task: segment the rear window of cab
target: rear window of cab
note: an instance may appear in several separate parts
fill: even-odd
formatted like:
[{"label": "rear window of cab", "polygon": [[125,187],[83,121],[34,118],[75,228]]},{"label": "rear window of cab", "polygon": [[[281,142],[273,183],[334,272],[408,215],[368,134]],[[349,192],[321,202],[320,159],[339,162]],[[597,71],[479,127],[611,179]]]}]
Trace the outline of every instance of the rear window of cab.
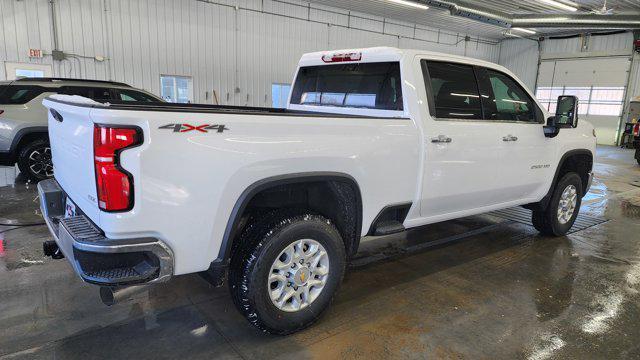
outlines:
[{"label": "rear window of cab", "polygon": [[399,62],[378,62],[374,63],[354,63],[301,67],[296,78],[291,98],[290,104],[349,108],[359,108],[385,110],[403,110],[403,104]]}]

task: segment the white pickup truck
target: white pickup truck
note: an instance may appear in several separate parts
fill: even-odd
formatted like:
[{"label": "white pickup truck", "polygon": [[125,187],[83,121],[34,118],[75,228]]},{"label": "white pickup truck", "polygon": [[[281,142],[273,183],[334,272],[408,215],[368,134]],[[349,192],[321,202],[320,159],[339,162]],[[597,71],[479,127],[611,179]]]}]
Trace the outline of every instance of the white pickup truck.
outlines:
[{"label": "white pickup truck", "polygon": [[556,116],[550,116],[525,86],[506,68],[480,60],[416,50],[369,48],[305,54],[299,63],[287,109],[155,103],[136,104],[100,103],[77,97],[53,96],[43,101],[49,112],[49,133],[56,178],[38,183],[42,211],[55,240],[44,243],[45,254],[58,258],[66,257],[83,280],[101,286],[101,296],[106,304],[177,275],[198,273],[215,285],[228,281],[235,304],[251,323],[265,331],[286,335],[313,323],[330,303],[344,275],[347,262],[356,253],[361,237],[386,235],[427,224],[515,206],[532,208],[535,227],[543,234],[561,236],[572,226],[591,181],[596,140],[593,126],[577,119],[577,100],[573,97],[559,97]]}]

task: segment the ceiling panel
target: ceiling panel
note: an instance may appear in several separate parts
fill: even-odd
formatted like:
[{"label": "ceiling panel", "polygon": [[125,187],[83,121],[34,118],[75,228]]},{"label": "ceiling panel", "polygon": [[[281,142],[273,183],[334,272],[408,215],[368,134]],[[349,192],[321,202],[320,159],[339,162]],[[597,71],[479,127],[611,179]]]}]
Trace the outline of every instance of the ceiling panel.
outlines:
[{"label": "ceiling panel", "polygon": [[[432,7],[426,10],[417,9],[385,0],[312,0],[312,2],[325,5],[398,20],[441,29],[456,33],[474,35],[496,39],[504,38],[504,28],[483,23],[456,16],[450,15],[448,10],[444,10]],[[538,14],[561,13],[561,10],[537,0],[466,0],[465,3],[475,5],[512,14]],[[614,14],[640,14],[640,0],[607,0],[607,9],[613,9]],[[579,13],[588,13],[593,10],[602,8],[603,0],[573,0],[573,2],[578,3],[580,7]],[[571,33],[576,30],[545,28],[547,29],[536,29],[540,35],[548,34]]]}]

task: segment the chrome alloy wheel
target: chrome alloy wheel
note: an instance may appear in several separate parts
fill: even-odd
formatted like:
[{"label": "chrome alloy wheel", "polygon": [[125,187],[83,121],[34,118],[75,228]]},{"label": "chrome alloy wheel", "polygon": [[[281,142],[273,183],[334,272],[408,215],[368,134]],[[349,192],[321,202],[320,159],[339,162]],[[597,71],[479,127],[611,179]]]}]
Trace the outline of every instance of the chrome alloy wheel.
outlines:
[{"label": "chrome alloy wheel", "polygon": [[29,154],[28,163],[29,168],[32,173],[40,177],[49,177],[53,176],[53,167],[51,159],[51,151],[50,147],[38,147]]},{"label": "chrome alloy wheel", "polygon": [[282,251],[271,266],[267,285],[271,300],[278,309],[288,312],[295,312],[307,307],[319,296],[326,284],[329,273],[329,257],[324,247],[317,241],[310,239],[302,239],[293,242]]},{"label": "chrome alloy wheel", "polygon": [[576,210],[577,200],[577,196],[578,196],[576,187],[573,185],[568,185],[564,190],[560,198],[557,213],[557,218],[560,224],[566,224],[571,219],[573,215]]}]

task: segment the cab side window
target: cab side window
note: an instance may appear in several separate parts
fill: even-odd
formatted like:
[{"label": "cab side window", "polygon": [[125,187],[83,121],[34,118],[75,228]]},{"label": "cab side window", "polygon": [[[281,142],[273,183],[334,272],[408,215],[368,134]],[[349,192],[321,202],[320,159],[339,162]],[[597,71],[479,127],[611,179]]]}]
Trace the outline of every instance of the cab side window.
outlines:
[{"label": "cab side window", "polygon": [[423,60],[423,70],[428,70],[428,79],[425,73],[425,79],[430,87],[433,100],[433,106],[436,118],[471,119],[482,119],[482,110],[479,92],[475,74],[473,67],[469,65],[441,62]]},{"label": "cab side window", "polygon": [[484,109],[484,119],[489,120],[519,121],[526,122],[538,122],[539,118],[537,107],[535,103],[522,87],[511,78],[505,74],[489,69],[482,69],[481,81],[481,89],[482,101]]}]

